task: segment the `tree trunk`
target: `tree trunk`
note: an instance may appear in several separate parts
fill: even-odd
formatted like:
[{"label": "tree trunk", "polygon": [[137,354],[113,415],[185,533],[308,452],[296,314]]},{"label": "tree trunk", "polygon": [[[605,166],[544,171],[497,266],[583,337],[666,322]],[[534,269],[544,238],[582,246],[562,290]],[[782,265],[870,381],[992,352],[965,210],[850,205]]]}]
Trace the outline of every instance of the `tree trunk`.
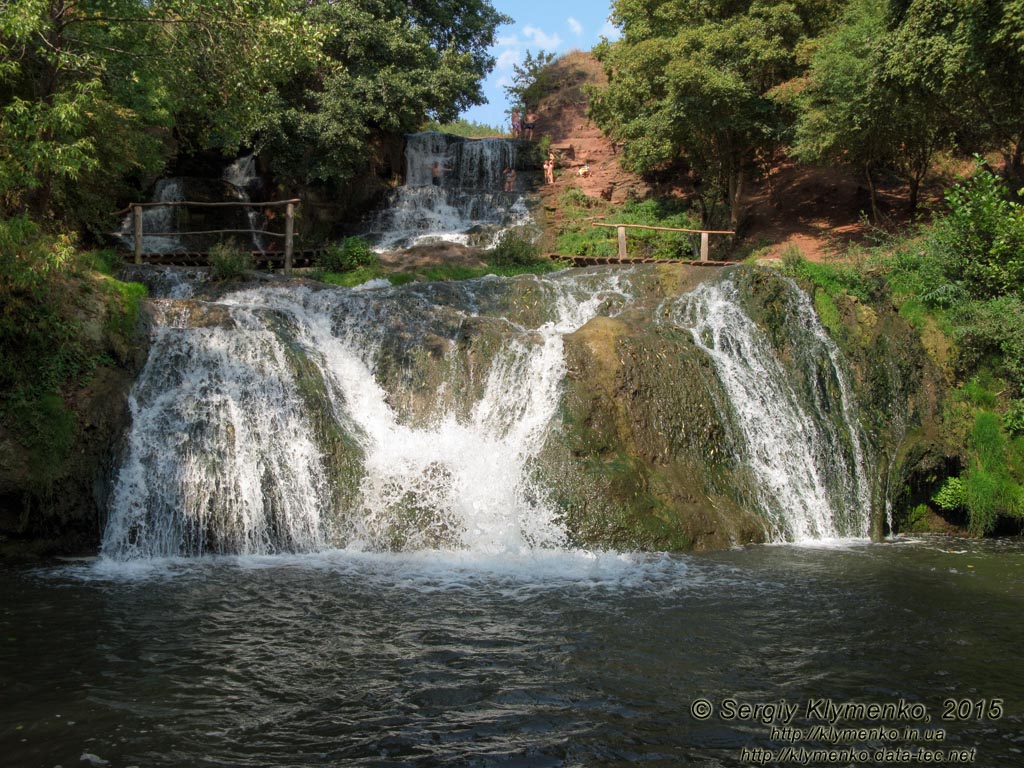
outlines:
[{"label": "tree trunk", "polygon": [[744,186],[744,174],[742,166],[729,175],[729,183],[730,229],[737,233],[741,222],[741,202]]},{"label": "tree trunk", "polygon": [[910,186],[909,190],[908,213],[913,214],[916,212],[919,200],[919,192],[921,181],[922,181],[921,176],[916,175],[912,175],[908,182]]},{"label": "tree trunk", "polygon": [[879,223],[879,213],[877,203],[877,194],[870,164],[866,165],[864,170],[868,186],[871,209],[872,222]]}]

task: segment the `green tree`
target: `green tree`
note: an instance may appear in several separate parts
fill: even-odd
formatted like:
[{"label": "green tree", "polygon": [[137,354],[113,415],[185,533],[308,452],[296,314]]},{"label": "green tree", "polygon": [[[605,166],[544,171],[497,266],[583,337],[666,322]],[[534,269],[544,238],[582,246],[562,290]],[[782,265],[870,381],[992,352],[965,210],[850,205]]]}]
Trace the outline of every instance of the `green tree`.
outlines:
[{"label": "green tree", "polygon": [[1024,59],[1014,43],[1009,15],[998,2],[958,2],[954,0],[852,0],[841,23],[820,41],[809,74],[790,92],[800,111],[795,146],[797,155],[806,161],[848,164],[863,173],[871,192],[873,214],[877,215],[874,176],[883,168],[892,169],[909,182],[909,210],[917,207],[920,186],[930,168],[935,152],[948,146],[979,150],[1002,147],[1008,168],[1019,168],[1024,137],[1024,93],[1018,85],[1024,73]]},{"label": "green tree", "polygon": [[555,54],[540,50],[535,57],[528,49],[522,64],[513,64],[512,84],[504,87],[505,92],[511,108],[526,109],[535,109],[541,100],[549,91],[551,87],[550,78],[548,67],[556,58]]},{"label": "green tree", "polygon": [[511,20],[494,10],[488,0],[352,0],[342,3],[313,0],[302,3],[301,18],[325,32],[319,58],[300,70],[279,92],[283,107],[271,113],[256,145],[270,153],[278,176],[292,185],[316,181],[339,185],[370,165],[372,143],[384,135],[416,131],[428,117],[442,123],[454,120],[463,109],[484,101],[480,83],[495,62],[488,52],[497,26]]},{"label": "green tree", "polygon": [[596,48],[609,76],[609,86],[593,95],[591,115],[608,134],[625,144],[625,162],[638,172],[688,164],[697,174],[703,222],[711,225],[718,202],[728,205],[730,227],[741,225],[740,203],[745,182],[755,167],[758,156],[768,153],[786,139],[792,119],[790,106],[772,96],[773,89],[803,72],[799,51],[836,12],[836,3],[754,2],[697,2],[693,0],[617,0],[612,17],[623,29],[622,40]]},{"label": "green tree", "polygon": [[256,130],[264,112],[266,87],[291,69],[291,61],[305,49],[297,43],[304,37],[289,11],[292,0],[83,0],[76,2],[10,0],[0,15],[0,204],[8,214],[25,209],[41,219],[56,216],[72,223],[97,222],[130,174],[140,178],[159,172],[171,149],[171,130],[176,127],[178,138],[233,150]]}]

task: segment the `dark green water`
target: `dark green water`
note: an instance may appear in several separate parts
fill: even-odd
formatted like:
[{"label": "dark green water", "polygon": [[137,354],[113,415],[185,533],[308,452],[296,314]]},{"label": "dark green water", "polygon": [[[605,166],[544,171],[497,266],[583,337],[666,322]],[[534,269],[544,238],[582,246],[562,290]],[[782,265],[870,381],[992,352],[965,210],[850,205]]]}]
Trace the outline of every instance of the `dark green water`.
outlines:
[{"label": "dark green water", "polygon": [[[899,752],[972,750],[974,766],[1024,766],[1024,617],[1024,544],[930,539],[826,549],[766,547],[689,557],[592,556],[557,553],[542,557],[496,558],[431,554],[392,556],[341,553],[304,557],[162,562],[131,566],[84,563],[49,568],[3,571],[0,616],[0,764],[8,766],[441,766],[752,765],[769,750],[830,746],[805,734],[813,725],[829,725],[808,701],[921,704],[929,723],[901,714],[874,720],[840,719],[835,725],[898,728],[900,738],[842,738],[831,748],[868,750],[870,761],[844,755],[811,765],[896,765]],[[799,740],[771,733],[772,723],[725,718],[728,700],[798,705],[791,726],[805,731]],[[946,699],[975,704],[962,720],[942,722]],[[702,697],[715,707],[707,720],[696,719],[690,709]],[[922,741],[907,742],[905,728],[922,734]]]}]

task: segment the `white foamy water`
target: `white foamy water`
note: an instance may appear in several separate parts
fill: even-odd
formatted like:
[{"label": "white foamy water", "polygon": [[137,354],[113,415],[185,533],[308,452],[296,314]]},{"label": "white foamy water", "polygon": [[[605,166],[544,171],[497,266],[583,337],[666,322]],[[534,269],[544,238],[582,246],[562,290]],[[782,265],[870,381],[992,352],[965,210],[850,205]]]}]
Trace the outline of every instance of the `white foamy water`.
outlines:
[{"label": "white foamy water", "polygon": [[746,446],[741,460],[750,466],[758,478],[760,500],[769,522],[771,538],[776,541],[815,541],[867,536],[870,518],[870,493],[864,470],[864,457],[851,389],[838,358],[838,351],[824,331],[806,296],[792,285],[790,307],[796,312],[788,320],[803,330],[799,343],[809,365],[820,366],[837,384],[844,428],[842,432],[826,415],[834,404],[825,402],[819,387],[812,382],[813,403],[796,391],[791,373],[784,368],[764,331],[743,310],[736,285],[729,278],[718,282],[705,284],[677,301],[671,316],[678,325],[689,330],[695,343],[712,359],[719,378],[728,395],[728,407]]},{"label": "white foamy water", "polygon": [[[222,552],[249,554],[318,550],[335,543],[357,550],[451,548],[491,554],[564,546],[565,533],[545,492],[530,479],[530,464],[539,451],[557,407],[564,368],[561,339],[598,313],[610,299],[620,304],[626,295],[615,274],[602,279],[545,281],[554,317],[535,328],[519,328],[507,336],[488,367],[482,395],[463,416],[437,409],[429,424],[412,424],[398,416],[374,371],[382,318],[402,310],[408,294],[291,288],[263,289],[231,294],[215,305],[181,302],[158,303],[159,325],[149,360],[131,396],[133,420],[127,458],[119,474],[102,552],[112,558],[155,557]],[[357,509],[335,509],[324,473],[324,461],[288,360],[287,345],[298,345],[324,381],[338,426],[350,432],[364,451]],[[465,317],[473,317],[473,287],[464,284]]]},{"label": "white foamy water", "polygon": [[[378,252],[420,244],[442,241],[466,245],[472,239],[482,247],[490,247],[504,229],[527,223],[530,218],[522,193],[522,183],[512,192],[504,192],[503,169],[516,167],[516,142],[502,139],[484,139],[470,140],[439,133],[427,132],[406,136],[406,166],[405,183],[397,189],[370,227]],[[433,184],[433,168],[436,162],[441,173],[438,185]],[[486,233],[480,231],[481,226],[489,229]]]}]

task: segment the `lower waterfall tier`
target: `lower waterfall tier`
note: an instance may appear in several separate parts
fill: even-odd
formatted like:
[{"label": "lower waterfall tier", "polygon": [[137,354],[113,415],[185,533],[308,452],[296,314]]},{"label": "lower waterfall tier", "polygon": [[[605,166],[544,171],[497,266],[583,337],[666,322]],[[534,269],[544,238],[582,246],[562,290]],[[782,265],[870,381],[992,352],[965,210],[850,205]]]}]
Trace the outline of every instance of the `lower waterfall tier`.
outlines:
[{"label": "lower waterfall tier", "polygon": [[494,278],[357,291],[291,284],[236,291],[204,299],[156,298],[152,353],[131,395],[132,427],[114,491],[102,553],[116,559],[227,553],[305,552],[340,547],[374,550],[459,549],[491,553],[570,547],[637,549],[709,548],[749,542],[866,537],[871,526],[873,458],[859,425],[857,406],[840,353],[820,326],[806,296],[788,280],[757,271],[785,311],[784,333],[758,323],[754,284],[746,270],[714,276],[684,266],[576,270],[547,277]]}]

